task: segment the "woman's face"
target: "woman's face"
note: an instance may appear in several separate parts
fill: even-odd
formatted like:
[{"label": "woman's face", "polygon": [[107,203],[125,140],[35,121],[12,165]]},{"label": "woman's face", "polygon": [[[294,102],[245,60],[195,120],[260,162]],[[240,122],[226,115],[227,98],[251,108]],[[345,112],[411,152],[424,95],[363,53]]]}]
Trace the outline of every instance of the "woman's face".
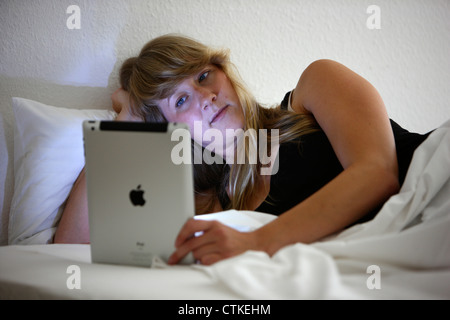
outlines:
[{"label": "woman's face", "polygon": [[198,143],[206,147],[211,145],[209,141],[204,141],[203,135],[208,134],[215,134],[209,129],[215,129],[221,132],[224,143],[226,135],[226,129],[244,129],[244,115],[237,95],[230,81],[224,72],[216,66],[208,65],[198,73],[187,78],[178,85],[175,91],[169,98],[158,101],[158,104],[165,118],[170,122],[180,122],[185,123],[190,127],[191,137]]}]

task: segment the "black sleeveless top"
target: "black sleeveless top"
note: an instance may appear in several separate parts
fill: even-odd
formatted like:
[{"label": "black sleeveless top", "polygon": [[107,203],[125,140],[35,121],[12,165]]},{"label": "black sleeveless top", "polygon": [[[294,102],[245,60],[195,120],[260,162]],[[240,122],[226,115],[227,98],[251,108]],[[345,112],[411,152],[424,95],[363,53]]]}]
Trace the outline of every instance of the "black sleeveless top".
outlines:
[{"label": "black sleeveless top", "polygon": [[[290,209],[313,194],[343,171],[342,167],[328,139],[323,131],[318,131],[304,136],[292,142],[281,144],[278,153],[279,168],[277,173],[271,176],[269,196],[255,211],[279,215]],[[395,139],[399,170],[399,181],[402,186],[415,149],[426,139],[429,133],[423,135],[407,131],[391,120],[391,124]],[[372,211],[359,222],[366,221],[374,217],[381,207]],[[287,109],[290,91],[285,97],[282,103],[282,108]]]}]

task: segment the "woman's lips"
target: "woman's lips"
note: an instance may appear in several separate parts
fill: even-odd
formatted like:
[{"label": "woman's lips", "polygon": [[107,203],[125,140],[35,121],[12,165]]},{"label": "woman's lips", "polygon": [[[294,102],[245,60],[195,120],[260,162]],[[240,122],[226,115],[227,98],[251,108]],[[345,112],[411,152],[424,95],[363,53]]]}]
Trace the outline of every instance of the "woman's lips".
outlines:
[{"label": "woman's lips", "polygon": [[211,124],[221,119],[224,115],[226,110],[229,105],[226,105],[217,111],[212,117],[210,123]]}]

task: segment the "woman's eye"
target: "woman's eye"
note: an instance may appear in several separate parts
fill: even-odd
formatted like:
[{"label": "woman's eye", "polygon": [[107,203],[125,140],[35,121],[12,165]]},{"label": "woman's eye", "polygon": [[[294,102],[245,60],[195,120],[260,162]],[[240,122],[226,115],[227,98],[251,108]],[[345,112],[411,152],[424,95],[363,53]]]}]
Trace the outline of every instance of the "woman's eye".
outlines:
[{"label": "woman's eye", "polygon": [[188,97],[181,97],[176,103],[176,107],[180,107],[186,102],[187,98]]},{"label": "woman's eye", "polygon": [[202,73],[199,78],[198,81],[201,82],[207,78],[209,73],[209,71]]}]

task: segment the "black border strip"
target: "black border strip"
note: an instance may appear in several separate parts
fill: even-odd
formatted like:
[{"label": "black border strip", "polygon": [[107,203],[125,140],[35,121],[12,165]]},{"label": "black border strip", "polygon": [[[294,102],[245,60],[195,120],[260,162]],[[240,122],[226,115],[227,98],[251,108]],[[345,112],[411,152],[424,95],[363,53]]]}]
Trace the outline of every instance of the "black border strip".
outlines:
[{"label": "black border strip", "polygon": [[168,123],[161,123],[139,122],[115,121],[100,121],[100,130],[107,131],[130,131],[161,132],[167,132],[168,127]]}]

